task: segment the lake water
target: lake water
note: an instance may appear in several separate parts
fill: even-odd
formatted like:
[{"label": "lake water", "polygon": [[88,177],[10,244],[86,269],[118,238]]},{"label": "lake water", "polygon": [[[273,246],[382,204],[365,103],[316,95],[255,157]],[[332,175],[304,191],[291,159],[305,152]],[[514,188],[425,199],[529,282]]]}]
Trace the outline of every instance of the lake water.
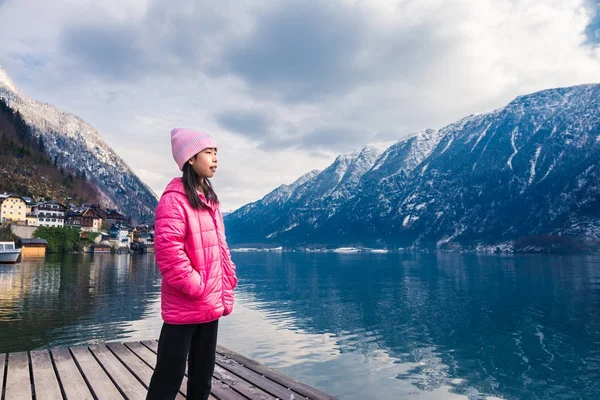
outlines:
[{"label": "lake water", "polygon": [[[239,279],[235,312],[221,321],[219,343],[342,399],[600,399],[600,256],[486,255],[433,254],[234,253]],[[159,297],[160,275],[151,255],[50,255],[46,259],[26,261],[16,265],[0,265],[0,353],[76,344],[157,338],[161,326]]]}]

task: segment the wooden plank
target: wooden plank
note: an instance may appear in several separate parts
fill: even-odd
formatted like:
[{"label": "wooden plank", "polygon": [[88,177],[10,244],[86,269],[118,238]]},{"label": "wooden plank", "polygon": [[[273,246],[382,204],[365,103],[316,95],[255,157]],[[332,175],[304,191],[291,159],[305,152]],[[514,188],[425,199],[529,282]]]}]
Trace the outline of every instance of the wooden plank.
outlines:
[{"label": "wooden plank", "polygon": [[39,350],[37,351],[31,351],[30,354],[33,376],[34,388],[35,388],[36,400],[53,400],[62,398],[62,394],[59,385],[58,378],[55,373],[49,353],[47,350]]},{"label": "wooden plank", "polygon": [[[220,382],[213,377],[211,385],[211,393],[220,400],[245,400],[248,398],[241,395],[235,391],[225,384]],[[157,341],[143,341],[141,342],[154,352],[157,352],[158,348],[158,344]],[[186,390],[187,392],[187,387],[184,387],[182,383],[182,388],[185,394]],[[186,376],[187,374],[187,366],[186,368]]]},{"label": "wooden plank", "polygon": [[219,345],[217,347],[217,353],[236,361],[241,364],[257,373],[266,377],[302,395],[315,400],[337,400],[336,398],[326,393],[300,382],[279,372],[267,367],[260,363],[254,360],[232,351]]},{"label": "wooden plank", "polygon": [[147,390],[140,382],[115,356],[105,345],[96,345],[90,347],[90,350],[94,355],[119,388],[126,398],[133,400],[145,400]]},{"label": "wooden plank", "polygon": [[246,367],[234,360],[229,359],[221,354],[217,354],[217,364],[223,368],[235,374],[272,395],[282,399],[289,399],[293,396],[295,398],[304,398],[300,394],[296,393],[281,385],[265,377]]},{"label": "wooden plank", "polygon": [[[38,400],[59,398],[72,399],[144,399],[156,363],[157,341],[146,341],[129,343],[112,343],[88,348],[80,347],[46,350],[32,351],[29,355],[25,352],[9,354],[0,354],[0,379],[6,374],[5,398],[31,398],[35,395]],[[218,345],[216,355],[217,359],[212,384],[210,400],[260,400],[291,399],[336,400],[333,397],[228,349]],[[177,399],[183,400],[187,385],[187,377],[184,376]]]},{"label": "wooden plank", "polygon": [[217,365],[216,364],[214,375],[217,379],[245,396],[251,400],[275,400],[276,398],[257,387],[249,383]]},{"label": "wooden plank", "polygon": [[151,369],[155,369],[156,359],[156,354],[149,349],[140,342],[132,342],[130,343],[123,343],[127,348],[134,353],[146,363]]},{"label": "wooden plank", "polygon": [[50,349],[54,364],[58,372],[58,376],[65,395],[67,399],[82,400],[93,400],[93,397],[87,384],[80,372],[71,354],[67,348]]},{"label": "wooden plank", "polygon": [[5,399],[32,399],[32,394],[29,370],[29,365],[27,352],[8,353],[8,361],[6,383]]},{"label": "wooden plank", "polygon": [[148,340],[146,341],[141,341],[141,343],[147,347],[155,353],[157,353],[158,347],[158,342],[155,340]]},{"label": "wooden plank", "polygon": [[133,374],[143,383],[146,388],[148,387],[152,376],[153,370],[130,350],[121,343],[108,343],[107,346],[112,352],[126,367]]},{"label": "wooden plank", "polygon": [[[155,366],[156,362],[156,354],[142,344],[138,342],[132,342],[123,344],[130,350],[134,353],[146,363],[153,370]],[[180,391],[176,398],[179,400],[181,400],[185,398],[183,394],[186,393],[187,382],[187,378],[185,376],[180,387]]]},{"label": "wooden plank", "polygon": [[111,380],[90,352],[87,347],[78,347],[80,346],[71,348],[72,355],[79,365],[84,376],[92,390],[94,395],[100,400],[109,399],[123,399],[123,397]]},{"label": "wooden plank", "polygon": [[212,378],[211,393],[215,396],[220,400],[247,400],[247,397],[244,396],[235,391],[230,387],[224,383]]}]

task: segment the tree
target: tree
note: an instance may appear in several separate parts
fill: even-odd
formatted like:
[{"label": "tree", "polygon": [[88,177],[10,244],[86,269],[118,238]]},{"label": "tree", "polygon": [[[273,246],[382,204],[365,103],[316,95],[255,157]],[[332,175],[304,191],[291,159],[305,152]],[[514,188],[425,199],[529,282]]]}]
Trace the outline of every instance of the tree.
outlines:
[{"label": "tree", "polygon": [[68,227],[40,227],[33,233],[33,237],[45,239],[47,242],[47,251],[57,253],[66,253],[74,251],[81,251],[81,246],[79,236],[79,230]]}]

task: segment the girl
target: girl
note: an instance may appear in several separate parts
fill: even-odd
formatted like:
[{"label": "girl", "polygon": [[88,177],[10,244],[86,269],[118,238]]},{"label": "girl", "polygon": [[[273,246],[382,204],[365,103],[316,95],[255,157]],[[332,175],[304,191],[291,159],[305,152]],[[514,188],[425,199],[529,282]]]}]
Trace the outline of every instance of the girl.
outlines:
[{"label": "girl", "polygon": [[218,322],[219,318],[232,312],[234,298],[233,292],[237,282],[235,270],[226,241],[218,199],[209,180],[213,177],[217,168],[217,147],[213,138],[206,133],[187,129],[172,129],[171,134],[172,155],[184,176],[172,180],[167,186],[157,206],[155,217],[155,259],[162,276],[161,293],[161,312],[164,322],[158,343],[157,362],[149,387],[147,399],[175,399],[184,375],[187,357],[188,365],[187,399],[208,399],[215,362]]}]

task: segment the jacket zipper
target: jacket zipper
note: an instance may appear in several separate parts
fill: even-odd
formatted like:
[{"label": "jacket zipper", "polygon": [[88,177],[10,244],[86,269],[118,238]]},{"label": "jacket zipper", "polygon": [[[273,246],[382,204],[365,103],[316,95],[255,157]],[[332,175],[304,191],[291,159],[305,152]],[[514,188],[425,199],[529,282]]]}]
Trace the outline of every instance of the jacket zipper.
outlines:
[{"label": "jacket zipper", "polygon": [[223,307],[223,312],[225,312],[224,289],[224,282],[223,257],[222,253],[223,247],[220,236],[219,232],[219,228],[216,219],[216,215],[215,211],[211,208],[211,214],[215,227],[215,231],[217,235],[217,238],[219,246],[219,263],[221,275],[221,300]]}]

